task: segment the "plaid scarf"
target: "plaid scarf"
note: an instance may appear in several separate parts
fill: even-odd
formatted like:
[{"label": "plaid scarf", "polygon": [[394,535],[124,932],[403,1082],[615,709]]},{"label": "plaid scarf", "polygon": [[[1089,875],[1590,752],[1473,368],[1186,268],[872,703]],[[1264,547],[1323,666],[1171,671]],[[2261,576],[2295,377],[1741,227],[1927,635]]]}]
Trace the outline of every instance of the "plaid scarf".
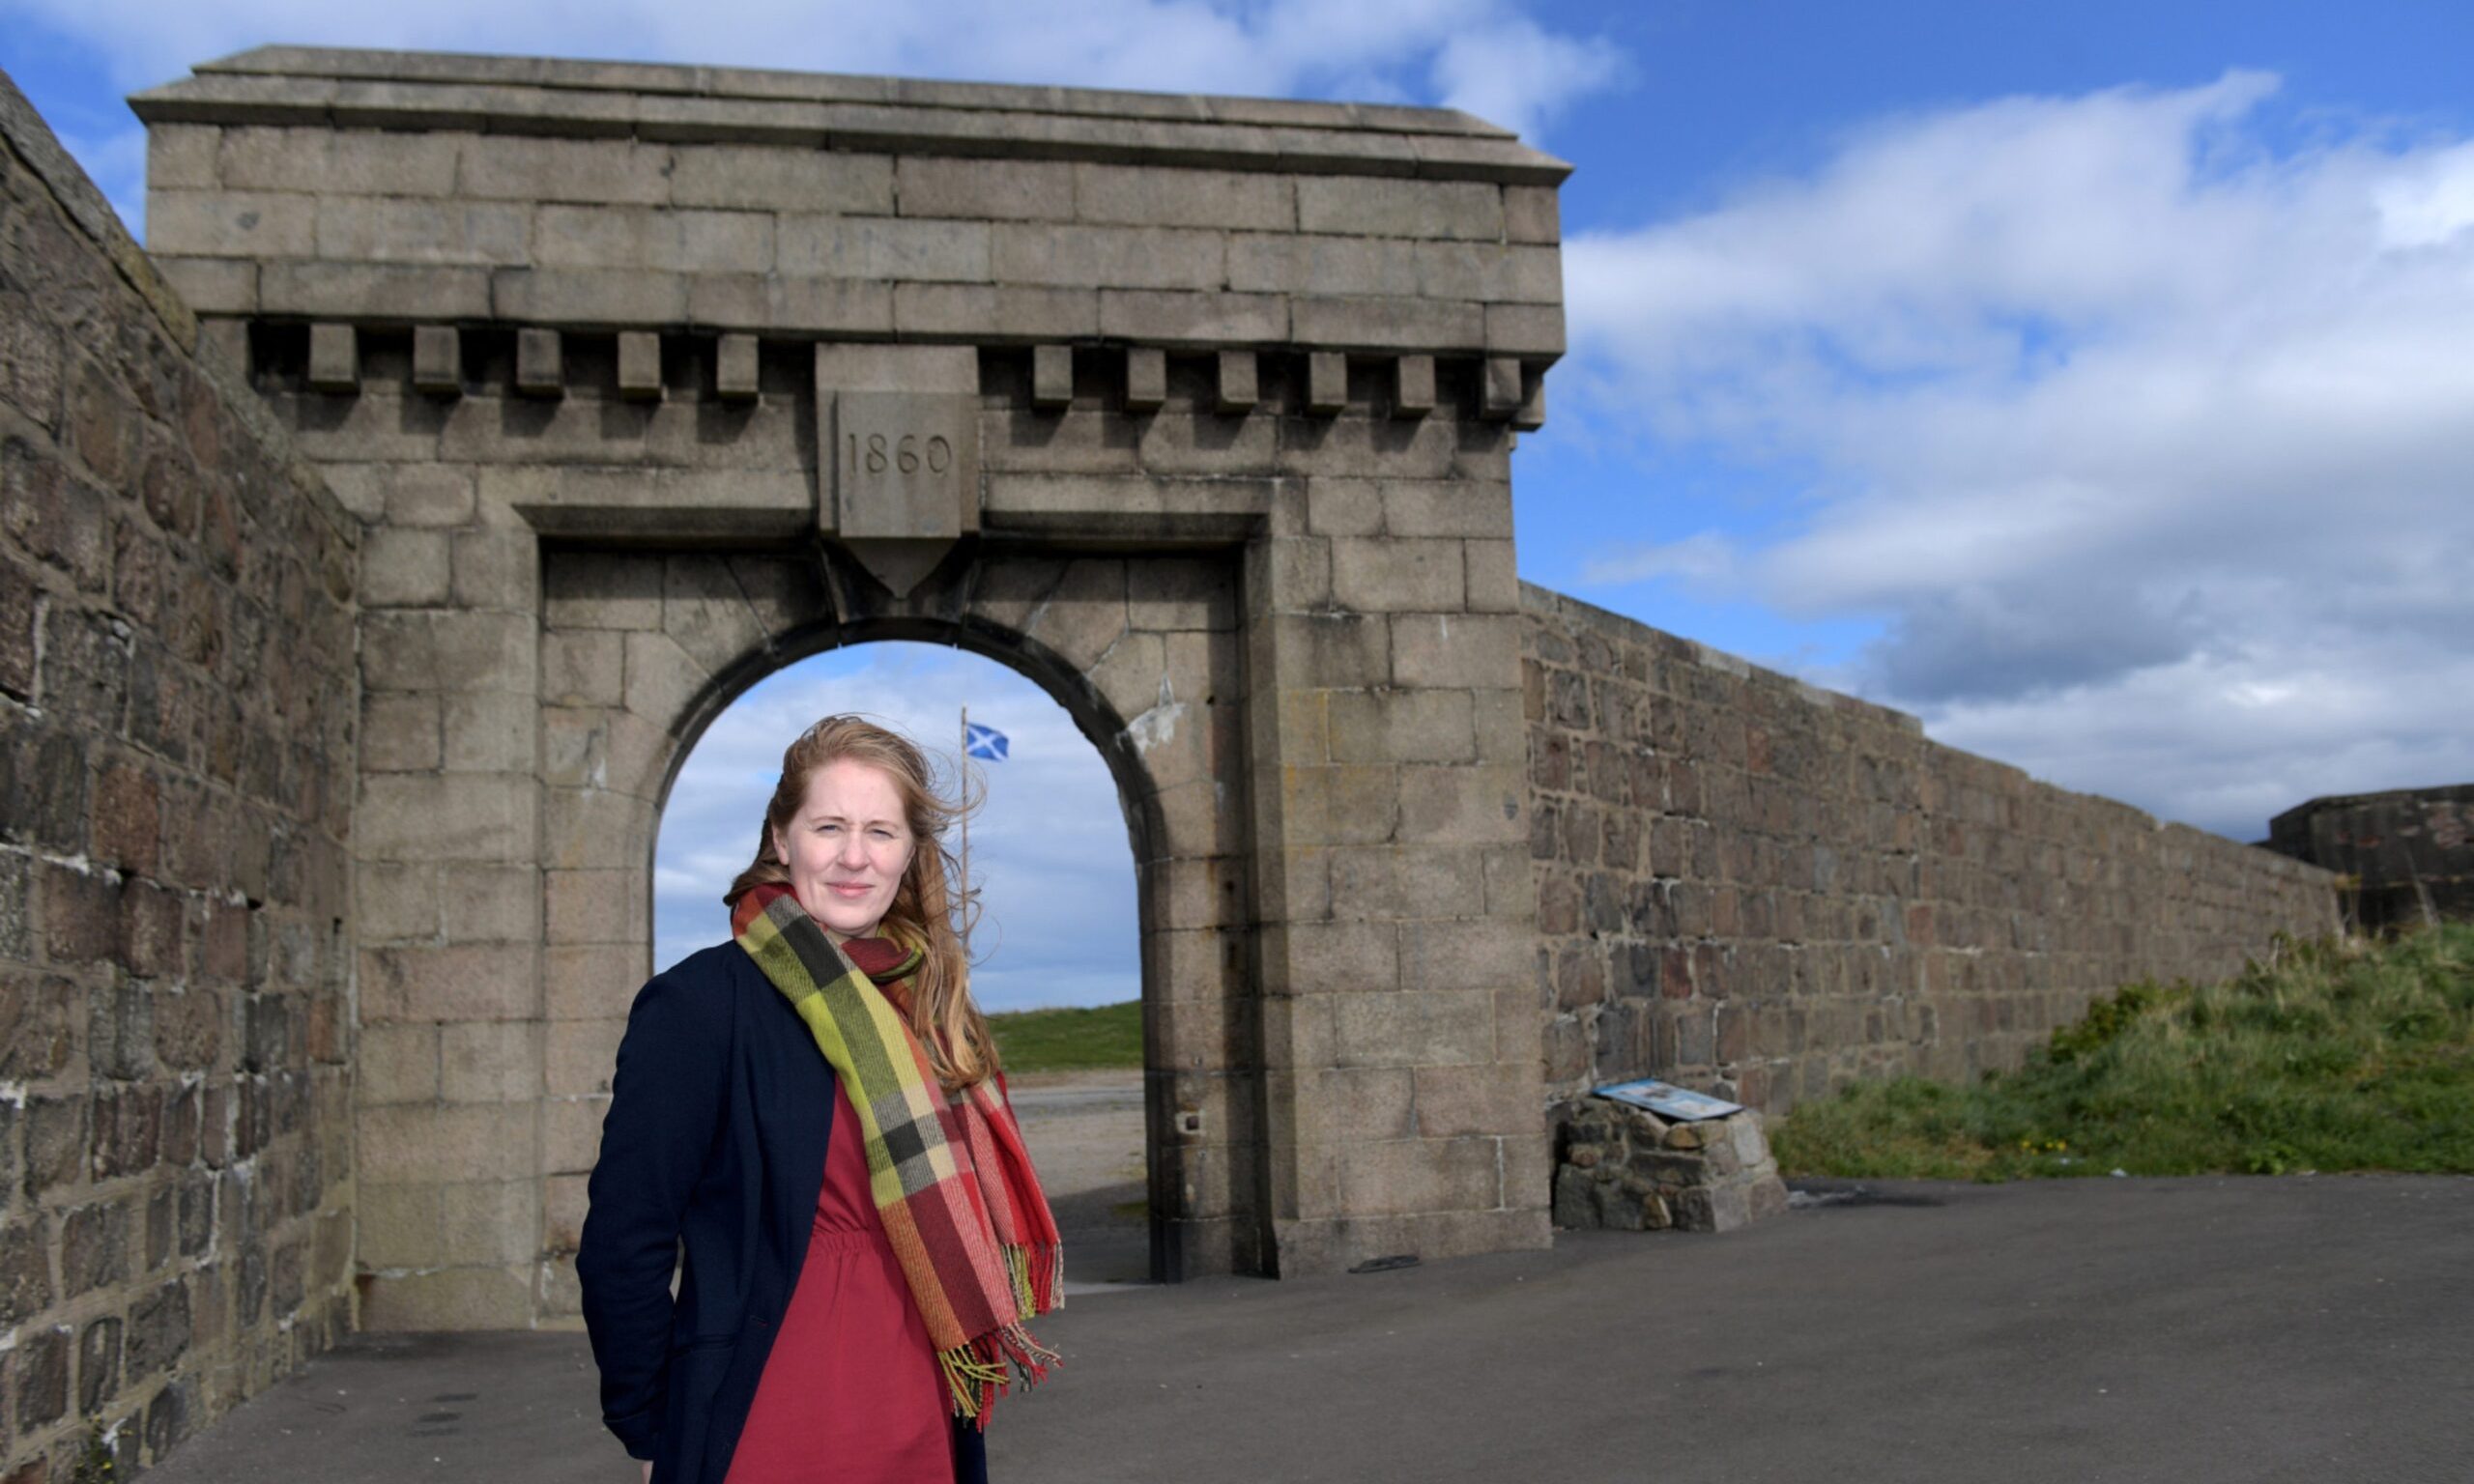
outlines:
[{"label": "plaid scarf", "polygon": [[[1061,1250],[1056,1228],[1009,1109],[987,1081],[945,1094],[905,1018],[867,974],[855,968],[784,885],[766,885],[745,895],[732,916],[736,940],[793,1007],[846,1088],[860,1122],[874,1200],[935,1350],[957,1413],[983,1428],[996,1396],[1008,1389],[1007,1360],[1027,1389],[1059,1358],[1026,1332],[1022,1321],[1061,1306]],[[916,945],[903,967],[916,966]]]}]

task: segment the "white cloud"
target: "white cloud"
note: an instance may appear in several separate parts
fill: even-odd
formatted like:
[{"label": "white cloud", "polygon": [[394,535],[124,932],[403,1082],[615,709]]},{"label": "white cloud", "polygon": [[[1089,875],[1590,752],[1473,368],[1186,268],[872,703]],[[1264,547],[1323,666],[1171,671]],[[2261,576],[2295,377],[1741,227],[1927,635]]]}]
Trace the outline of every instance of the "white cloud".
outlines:
[{"label": "white cloud", "polygon": [[942,4],[887,5],[847,0],[720,0],[693,7],[645,0],[510,6],[492,0],[457,0],[376,10],[297,0],[228,0],[217,5],[167,4],[160,0],[19,0],[10,9],[96,49],[120,84],[141,88],[180,77],[194,64],[270,43],[591,57],[1137,89],[1270,95],[1410,97],[1480,103],[1505,124],[1535,124],[1570,97],[1607,82],[1621,63],[1612,46],[1550,32],[1523,14],[1512,0],[1370,0],[1340,7],[1304,1],[1243,5],[1230,0],[1083,0],[1037,5],[1014,0],[945,0]]},{"label": "white cloud", "polygon": [[1586,585],[1616,585],[1663,578],[1679,578],[1697,587],[1710,587],[1735,579],[1737,551],[1721,532],[1706,530],[1675,541],[1615,545],[1584,563],[1580,581]]},{"label": "white cloud", "polygon": [[1888,615],[1887,634],[1839,681],[1923,712],[1936,736],[2248,839],[2269,813],[2316,793],[2474,777],[2474,143],[2364,133],[2287,152],[2266,143],[2276,79],[2239,71],[2204,87],[2011,100],[1878,124],[1807,177],[1764,185],[1695,216],[1569,242],[1567,271],[1583,415],[1672,449],[1817,471],[1792,501],[1791,534],[1767,542],[1705,534],[1603,559],[1594,581],[1673,575],[1805,616]]},{"label": "white cloud", "polygon": [[1432,74],[1439,89],[1438,101],[1510,128],[1530,138],[1539,138],[1552,114],[1573,99],[1600,89],[1624,74],[1625,56],[1602,40],[1551,34],[1524,15],[1504,15],[1459,31],[1445,42],[1435,56]]},{"label": "white cloud", "polygon": [[1120,1002],[1140,997],[1139,959],[1132,848],[1112,779],[1097,750],[1036,683],[992,662],[954,650],[913,643],[880,643],[818,657],[771,675],[739,699],[699,738],[665,805],[655,869],[656,965],[728,937],[720,894],[753,857],[764,810],[787,744],[821,714],[859,710],[907,733],[948,768],[959,750],[959,707],[1007,734],[1013,747],[1008,760],[973,764],[987,792],[970,829],[971,873],[982,889],[983,914],[973,936],[974,992],[985,1010]]}]

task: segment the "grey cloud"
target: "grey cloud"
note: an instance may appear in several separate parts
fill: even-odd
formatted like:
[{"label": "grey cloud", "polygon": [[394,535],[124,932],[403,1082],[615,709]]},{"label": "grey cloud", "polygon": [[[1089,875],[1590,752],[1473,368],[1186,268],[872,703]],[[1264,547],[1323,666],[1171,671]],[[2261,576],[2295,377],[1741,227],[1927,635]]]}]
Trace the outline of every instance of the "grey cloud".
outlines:
[{"label": "grey cloud", "polygon": [[1873,678],[1865,689],[1917,703],[2045,695],[2096,683],[2188,656],[2203,642],[2208,628],[2187,603],[2177,611],[2115,585],[2094,582],[2061,591],[1967,586],[1917,596],[1901,611],[1889,633],[1868,649],[1866,667]]},{"label": "grey cloud", "polygon": [[1835,681],[1921,713],[1931,733],[2059,781],[2249,839],[2273,811],[2315,793],[2474,777],[2474,585],[2462,580],[2474,543],[2474,143],[2365,124],[2283,151],[2260,121],[2274,79],[2231,73],[2206,88],[2011,100],[1892,120],[1860,131],[1808,178],[1769,183],[1697,216],[1573,239],[1567,259],[1575,352],[1564,406],[1602,444],[1714,448],[1746,469],[1808,468],[1809,479],[1775,482],[1784,538],[1650,548],[1609,529],[1599,550],[1718,600],[1756,600],[1794,616],[1885,621],[1884,637]]}]

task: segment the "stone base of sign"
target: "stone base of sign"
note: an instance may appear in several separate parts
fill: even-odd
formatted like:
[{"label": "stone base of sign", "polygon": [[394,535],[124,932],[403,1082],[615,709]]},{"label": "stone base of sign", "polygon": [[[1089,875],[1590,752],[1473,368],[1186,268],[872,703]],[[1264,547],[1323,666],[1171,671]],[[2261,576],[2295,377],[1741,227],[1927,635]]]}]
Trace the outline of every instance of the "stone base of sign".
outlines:
[{"label": "stone base of sign", "polygon": [[1647,1110],[1596,1099],[1558,1104],[1551,1114],[1558,1132],[1551,1218],[1558,1228],[1726,1232],[1788,1210],[1787,1194],[1767,1143],[1760,1112],[1749,1108],[1722,1119],[1672,1123]]}]

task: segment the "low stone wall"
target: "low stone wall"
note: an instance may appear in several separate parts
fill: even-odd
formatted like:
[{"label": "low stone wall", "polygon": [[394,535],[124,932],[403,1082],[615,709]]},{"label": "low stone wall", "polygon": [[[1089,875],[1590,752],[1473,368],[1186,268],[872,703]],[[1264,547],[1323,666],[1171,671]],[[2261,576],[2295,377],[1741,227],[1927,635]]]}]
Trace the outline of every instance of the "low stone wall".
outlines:
[{"label": "low stone wall", "polygon": [[1773,1117],[1856,1078],[1911,1072],[1953,1080],[2011,1065],[2097,995],[2140,978],[2222,978],[2283,932],[2312,936],[2337,927],[2334,878],[2319,869],[2034,780],[2017,768],[1928,741],[1913,718],[1806,684],[1548,591],[1523,587],[1523,661],[1548,1099],[1575,1097],[1599,1082],[1654,1075],[1766,1110]]},{"label": "low stone wall", "polygon": [[2341,873],[2345,907],[2359,928],[2374,931],[2439,921],[2474,921],[2474,784],[2314,799],[2271,820],[2269,849]]},{"label": "low stone wall", "polygon": [[1647,1110],[1596,1098],[1559,1103],[1549,1114],[1558,1130],[1552,1213],[1557,1227],[1725,1232],[1788,1210],[1788,1196],[1769,1148],[1760,1112],[1748,1108],[1725,1118],[1671,1123]]},{"label": "low stone wall", "polygon": [[0,1478],[71,1478],[91,1425],[106,1431],[121,1476],[159,1458],[188,1433],[321,1351],[351,1327],[352,1159],[347,849],[356,724],[352,526],[250,397],[199,361],[196,325],[7,78],[0,75]]}]

